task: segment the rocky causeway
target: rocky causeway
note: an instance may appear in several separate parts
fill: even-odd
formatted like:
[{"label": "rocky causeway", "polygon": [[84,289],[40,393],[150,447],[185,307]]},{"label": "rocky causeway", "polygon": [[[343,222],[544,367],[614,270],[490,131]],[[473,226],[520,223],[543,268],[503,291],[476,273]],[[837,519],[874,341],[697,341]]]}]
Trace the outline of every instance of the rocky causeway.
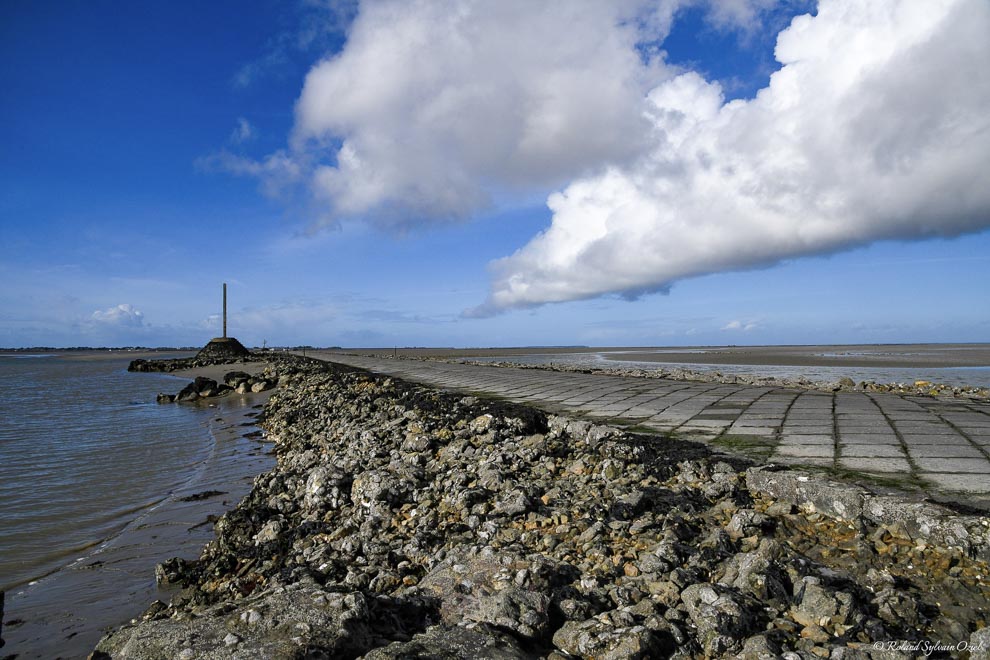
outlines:
[{"label": "rocky causeway", "polygon": [[[990,641],[986,620],[990,605],[990,518],[975,510],[920,501],[723,451],[720,445],[625,429],[498,398],[473,395],[335,364],[290,356],[267,364],[263,377],[276,385],[261,422],[275,448],[278,466],[255,479],[251,493],[215,523],[215,536],[196,561],[173,560],[159,566],[158,579],[178,589],[170,604],[155,602],[140,618],[102,639],[93,658],[627,658],[702,657],[870,658],[986,656]],[[753,396],[744,412],[766,397],[772,405],[756,409],[768,420],[795,407],[773,391]],[[620,413],[640,404],[617,398]],[[517,377],[524,371],[487,369]],[[537,387],[523,377],[520,387]]]},{"label": "rocky causeway", "polygon": [[746,454],[759,461],[818,467],[848,476],[857,476],[935,497],[990,507],[990,403],[985,389],[943,388],[936,384],[818,383],[692,373],[681,370],[646,371],[637,369],[575,370],[560,368],[522,368],[518,365],[489,366],[437,360],[391,359],[329,352],[317,354],[324,358],[441,387],[481,393],[530,404],[558,413],[622,424],[650,432],[668,433]]}]

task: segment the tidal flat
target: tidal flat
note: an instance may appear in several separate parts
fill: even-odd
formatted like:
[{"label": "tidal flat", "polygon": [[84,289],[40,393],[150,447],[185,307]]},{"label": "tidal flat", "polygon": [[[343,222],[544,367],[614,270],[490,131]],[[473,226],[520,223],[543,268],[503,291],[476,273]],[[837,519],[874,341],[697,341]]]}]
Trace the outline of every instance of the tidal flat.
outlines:
[{"label": "tidal flat", "polygon": [[990,367],[990,343],[966,344],[874,344],[852,345],[718,346],[652,347],[596,347],[580,346],[558,347],[452,348],[354,348],[345,352],[365,355],[431,358],[501,358],[538,355],[546,356],[599,355],[608,360],[684,364],[794,366],[873,367],[922,368]]},{"label": "tidal flat", "polygon": [[836,382],[843,378],[880,384],[911,383],[919,380],[951,386],[990,388],[990,344],[969,344],[903,344],[843,345],[639,347],[542,347],[435,349],[419,348],[377,348],[349,349],[338,351],[359,355],[416,359],[460,360],[483,363],[498,362],[569,368],[658,370],[673,369],[701,374],[738,375],[754,378],[772,377],[792,381],[802,380]]}]

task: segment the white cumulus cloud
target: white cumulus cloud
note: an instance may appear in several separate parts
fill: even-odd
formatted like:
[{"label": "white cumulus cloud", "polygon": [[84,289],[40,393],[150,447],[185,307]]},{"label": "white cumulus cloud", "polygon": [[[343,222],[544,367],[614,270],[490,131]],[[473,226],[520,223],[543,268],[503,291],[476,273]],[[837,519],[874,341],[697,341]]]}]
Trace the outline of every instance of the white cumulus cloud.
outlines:
[{"label": "white cumulus cloud", "polygon": [[[363,0],[348,26],[344,47],[316,64],[308,73],[295,109],[296,119],[289,148],[260,159],[220,151],[197,161],[202,168],[261,178],[266,191],[273,194],[304,181],[319,208],[320,223],[335,226],[343,219],[356,219],[401,232],[417,224],[465,218],[507,196],[541,194],[612,165],[629,165],[649,152],[654,128],[645,112],[645,92],[678,72],[665,64],[661,44],[681,8],[698,6],[715,30],[753,31],[774,0],[500,0],[496,3],[476,0]],[[334,18],[309,21],[298,43],[309,43],[308,30],[340,32],[341,18],[351,16],[352,4]],[[242,122],[230,141],[238,145],[252,133]],[[273,51],[283,60],[289,35],[281,34]]]},{"label": "white cumulus cloud", "polygon": [[139,327],[144,325],[144,314],[140,311],[130,304],[120,304],[105,310],[98,310],[93,312],[90,318],[94,322],[101,324],[110,326],[131,327]]},{"label": "white cumulus cloud", "polygon": [[670,0],[660,2],[575,0],[470,2],[388,0],[363,3],[342,51],[311,69],[297,105],[293,144],[297,153],[321,149],[331,154],[333,162],[314,169],[314,191],[341,216],[367,215],[382,225],[466,216],[486,205],[493,190],[544,190],[599,170],[607,163],[627,163],[644,154],[652,124],[642,111],[643,92],[670,75],[658,57],[644,57],[636,47],[647,30],[652,37],[663,37],[678,3]]},{"label": "white cumulus cloud", "polygon": [[982,0],[821,0],[817,14],[798,16],[778,37],[775,54],[781,66],[754,99],[725,102],[720,87],[689,71],[661,82],[646,93],[641,107],[651,126],[637,135],[649,152],[629,162],[612,162],[603,173],[581,177],[548,198],[553,224],[514,254],[492,264],[493,284],[489,300],[468,315],[485,315],[505,309],[619,293],[631,295],[663,289],[682,277],[767,265],[798,256],[832,251],[881,239],[956,235],[990,226],[990,111],[990,3]]},{"label": "white cumulus cloud", "polygon": [[720,329],[723,331],[750,331],[759,327],[757,323],[753,321],[748,321],[732,320]]}]

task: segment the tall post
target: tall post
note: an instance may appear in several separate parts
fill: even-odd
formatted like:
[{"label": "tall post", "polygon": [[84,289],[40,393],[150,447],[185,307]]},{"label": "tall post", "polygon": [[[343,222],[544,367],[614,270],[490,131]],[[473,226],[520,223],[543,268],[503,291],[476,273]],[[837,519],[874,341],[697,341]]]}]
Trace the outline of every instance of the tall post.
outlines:
[{"label": "tall post", "polygon": [[223,282],[223,338],[227,338],[227,284]]}]

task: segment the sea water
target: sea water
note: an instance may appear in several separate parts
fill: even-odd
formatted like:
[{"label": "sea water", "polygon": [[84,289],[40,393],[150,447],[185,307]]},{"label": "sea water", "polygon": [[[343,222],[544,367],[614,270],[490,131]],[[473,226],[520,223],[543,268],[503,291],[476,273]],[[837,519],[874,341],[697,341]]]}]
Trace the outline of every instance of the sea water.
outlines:
[{"label": "sea water", "polygon": [[255,476],[270,469],[274,460],[252,426],[267,394],[228,396],[212,404],[156,404],[157,392],[176,392],[186,381],[163,374],[127,373],[128,354],[60,353],[48,356],[0,355],[0,561],[0,590],[7,590],[2,655],[15,653],[19,659],[86,657],[104,632],[143,612],[153,600],[171,597],[155,584],[154,565],[176,555],[193,560],[213,534],[212,521],[235,505],[250,489]]},{"label": "sea water", "polygon": [[195,407],[157,405],[156,392],[178,390],[183,381],[163,374],[135,374],[125,371],[130,359],[68,354],[30,355],[0,355],[0,535],[0,589],[8,592],[54,571],[89,548],[103,542],[190,477],[211,451],[212,440],[204,424],[209,412]]}]

